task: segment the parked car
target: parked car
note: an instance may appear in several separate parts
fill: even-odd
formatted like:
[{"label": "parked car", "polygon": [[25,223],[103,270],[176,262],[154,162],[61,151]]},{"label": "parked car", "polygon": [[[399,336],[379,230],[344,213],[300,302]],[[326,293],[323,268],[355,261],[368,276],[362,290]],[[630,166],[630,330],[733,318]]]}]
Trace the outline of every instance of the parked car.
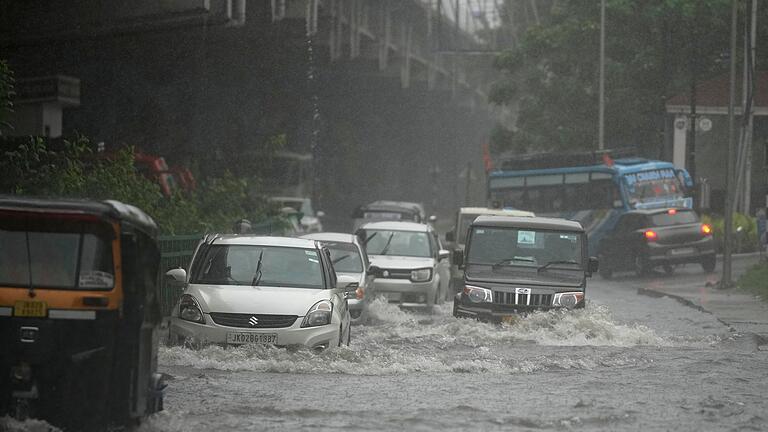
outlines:
[{"label": "parked car", "polygon": [[449,296],[448,285],[450,274],[449,251],[443,249],[436,233],[432,227],[426,224],[407,222],[371,222],[362,226],[356,233],[365,248],[373,267],[372,271],[376,277],[373,284],[373,296],[382,296],[391,302],[407,307],[420,306],[431,307],[442,302]]},{"label": "parked car", "polygon": [[320,241],[330,251],[332,264],[338,276],[349,276],[358,281],[358,287],[347,291],[346,296],[351,318],[353,323],[363,321],[367,300],[366,293],[372,284],[374,276],[369,270],[371,264],[364,249],[355,235],[343,233],[331,233],[327,232],[303,235],[302,238]]},{"label": "parked car", "polygon": [[[353,231],[355,231],[367,222],[386,221],[407,221],[411,222],[422,223],[427,220],[426,214],[422,204],[411,202],[392,201],[378,200],[365,205],[359,206],[354,212],[352,216],[353,220]],[[434,221],[434,216],[429,220]]]},{"label": "parked car", "polygon": [[279,237],[268,237],[233,235],[209,235],[201,243],[194,254],[189,273],[182,269],[171,269],[166,275],[185,284],[184,292],[174,309],[170,321],[170,339],[172,343],[183,343],[188,340],[198,343],[240,344],[251,343],[281,346],[302,345],[319,350],[350,342],[350,317],[345,296],[346,290],[357,288],[358,280],[349,276],[336,276],[328,248],[313,240]]},{"label": "parked car", "polygon": [[[457,210],[454,226],[451,231],[447,232],[445,237],[449,247],[454,253],[462,254],[465,248],[467,235],[470,225],[478,216],[485,215],[500,215],[524,217],[532,217],[536,215],[531,212],[521,210],[505,209],[500,209],[477,207],[462,207]],[[456,293],[462,286],[462,282],[464,274],[463,270],[453,263],[451,266],[451,278],[450,285],[452,293]]]},{"label": "parked car", "polygon": [[685,208],[669,208],[669,209],[635,210],[623,214],[614,227],[601,241],[599,247],[599,256],[602,262],[601,275],[609,279],[615,271],[632,270],[639,276],[647,274],[654,268],[660,266],[668,273],[674,272],[674,265],[688,263],[699,263],[706,272],[713,272],[716,264],[715,247],[712,235],[712,227],[701,222],[695,211]]},{"label": "parked car", "polygon": [[300,224],[303,231],[308,233],[317,232],[321,232],[323,229],[321,220],[326,214],[322,211],[315,212],[310,198],[296,197],[270,197],[268,200],[276,204],[281,208],[288,208],[301,213]]},{"label": "parked car", "polygon": [[479,216],[470,225],[465,254],[455,254],[454,259],[456,264],[465,269],[462,290],[454,296],[453,316],[497,322],[511,322],[516,320],[520,313],[557,308],[581,308],[585,306],[586,278],[598,269],[597,258],[589,258],[587,254],[587,236],[580,223],[563,219],[535,217]]}]

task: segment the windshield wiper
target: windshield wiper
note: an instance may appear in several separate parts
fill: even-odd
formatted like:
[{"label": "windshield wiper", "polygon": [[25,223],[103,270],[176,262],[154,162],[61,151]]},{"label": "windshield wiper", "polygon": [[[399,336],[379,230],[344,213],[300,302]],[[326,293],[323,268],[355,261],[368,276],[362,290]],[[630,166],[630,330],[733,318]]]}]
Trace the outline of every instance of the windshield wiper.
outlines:
[{"label": "windshield wiper", "polygon": [[492,268],[496,268],[502,266],[507,263],[512,262],[519,261],[533,263],[535,262],[535,259],[531,257],[527,257],[515,256],[516,257],[508,258],[504,259],[492,265]]},{"label": "windshield wiper", "polygon": [[263,248],[260,254],[259,259],[257,265],[256,271],[252,280],[252,286],[258,286],[261,278],[262,276],[262,261],[264,253],[264,252]]},{"label": "windshield wiper", "polygon": [[386,254],[388,251],[395,233],[393,233],[395,232],[391,233],[384,247],[379,254],[382,255],[386,255]]},{"label": "windshield wiper", "polygon": [[332,261],[333,264],[335,264],[345,259],[350,257],[352,255],[347,254],[339,257]]},{"label": "windshield wiper", "polygon": [[370,236],[366,238],[363,244],[366,245],[367,245],[368,242],[377,235],[378,235],[378,232],[374,232],[374,233],[370,235]]},{"label": "windshield wiper", "polygon": [[551,261],[537,268],[537,272],[540,272],[548,268],[549,266],[557,264],[569,264],[578,265],[578,262],[577,262],[573,260],[557,260],[555,261]]}]

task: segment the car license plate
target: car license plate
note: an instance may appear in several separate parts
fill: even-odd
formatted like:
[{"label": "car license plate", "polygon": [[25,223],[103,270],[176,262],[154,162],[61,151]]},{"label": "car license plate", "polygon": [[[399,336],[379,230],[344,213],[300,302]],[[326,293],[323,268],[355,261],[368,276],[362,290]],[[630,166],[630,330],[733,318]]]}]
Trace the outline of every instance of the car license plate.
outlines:
[{"label": "car license plate", "polygon": [[245,332],[231,332],[227,334],[227,343],[234,344],[253,344],[274,345],[277,341],[277,334],[269,334]]},{"label": "car license plate", "polygon": [[519,321],[519,316],[515,315],[508,315],[506,316],[502,316],[501,321],[503,323],[509,324],[513,324]]},{"label": "car license plate", "polygon": [[16,301],[14,308],[14,316],[19,317],[47,317],[47,303],[40,301]]},{"label": "car license plate", "polygon": [[673,249],[669,251],[670,255],[674,256],[687,255],[695,253],[693,248],[679,248],[677,249]]}]

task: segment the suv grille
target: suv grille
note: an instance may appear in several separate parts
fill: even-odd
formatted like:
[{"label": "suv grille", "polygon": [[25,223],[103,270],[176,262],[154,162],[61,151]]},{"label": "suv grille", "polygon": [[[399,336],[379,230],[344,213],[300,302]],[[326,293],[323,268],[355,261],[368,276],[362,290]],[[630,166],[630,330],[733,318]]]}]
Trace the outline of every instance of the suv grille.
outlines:
[{"label": "suv grille", "polygon": [[[381,276],[377,276],[379,277],[393,279],[410,279],[411,275],[411,270],[395,269],[382,269]],[[386,272],[387,276],[382,275]]]},{"label": "suv grille", "polygon": [[551,306],[552,304],[553,294],[517,294],[513,292],[505,292],[493,291],[493,302],[497,304],[521,306]]},{"label": "suv grille", "polygon": [[210,313],[211,318],[216,324],[230,327],[249,328],[281,328],[290,327],[296,320],[299,316],[291,315],[275,315],[253,314],[217,313]]}]

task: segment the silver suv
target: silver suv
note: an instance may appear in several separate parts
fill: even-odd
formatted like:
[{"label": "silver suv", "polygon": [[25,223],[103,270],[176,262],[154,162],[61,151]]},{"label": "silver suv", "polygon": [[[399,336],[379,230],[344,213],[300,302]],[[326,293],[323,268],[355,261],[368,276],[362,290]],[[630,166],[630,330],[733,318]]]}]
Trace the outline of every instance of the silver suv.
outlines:
[{"label": "silver suv", "polygon": [[448,289],[450,274],[449,251],[443,249],[436,232],[430,225],[410,222],[371,222],[362,226],[356,233],[366,250],[372,265],[372,271],[376,276],[373,284],[372,295],[385,297],[389,302],[408,307],[419,306],[429,307],[441,303],[451,295]]}]

